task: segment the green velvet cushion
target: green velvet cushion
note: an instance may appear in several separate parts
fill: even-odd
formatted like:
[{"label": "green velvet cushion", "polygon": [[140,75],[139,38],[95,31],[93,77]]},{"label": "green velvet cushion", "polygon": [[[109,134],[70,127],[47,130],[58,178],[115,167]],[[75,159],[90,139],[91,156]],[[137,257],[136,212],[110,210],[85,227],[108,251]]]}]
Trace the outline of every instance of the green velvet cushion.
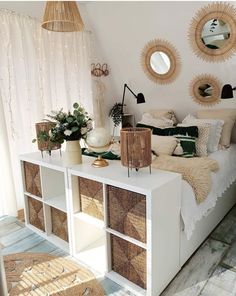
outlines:
[{"label": "green velvet cushion", "polygon": [[197,138],[198,136],[198,127],[196,126],[185,126],[187,127],[182,126],[178,126],[166,128],[158,128],[151,126],[139,123],[138,122],[137,127],[144,127],[149,128],[152,130],[152,134],[156,135],[165,136],[166,136],[184,135]]}]

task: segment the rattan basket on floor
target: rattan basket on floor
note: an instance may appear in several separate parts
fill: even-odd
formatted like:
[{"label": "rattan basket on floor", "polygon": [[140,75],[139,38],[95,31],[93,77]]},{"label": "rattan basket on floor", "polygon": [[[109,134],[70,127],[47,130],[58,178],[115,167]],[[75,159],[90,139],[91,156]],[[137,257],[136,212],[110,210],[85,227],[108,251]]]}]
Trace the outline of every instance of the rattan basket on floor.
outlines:
[{"label": "rattan basket on floor", "polygon": [[79,185],[80,201],[80,205],[81,211],[87,214],[97,218],[103,220],[104,216],[103,203],[103,187],[102,183],[84,178],[80,177],[79,178]]},{"label": "rattan basket on floor", "polygon": [[108,185],[107,187],[108,197],[108,223],[109,227],[124,234],[136,239],[142,242],[146,243],[146,197],[143,195],[138,193]]},{"label": "rattan basket on floor", "polygon": [[115,236],[111,234],[111,251],[112,269],[119,274],[126,278],[132,282],[145,289],[146,287],[146,250],[129,242]]},{"label": "rattan basket on floor", "polygon": [[25,183],[25,187],[26,191],[38,197],[42,197],[41,183],[40,178],[40,170],[38,165],[27,162],[24,162]]},{"label": "rattan basket on floor", "polygon": [[30,197],[27,197],[28,199],[29,220],[29,223],[39,229],[43,231],[45,231],[45,226],[43,208],[43,204],[42,202]]},{"label": "rattan basket on floor", "polygon": [[51,211],[52,229],[52,233],[64,240],[68,242],[68,233],[67,218],[67,214],[55,208],[51,207]]}]

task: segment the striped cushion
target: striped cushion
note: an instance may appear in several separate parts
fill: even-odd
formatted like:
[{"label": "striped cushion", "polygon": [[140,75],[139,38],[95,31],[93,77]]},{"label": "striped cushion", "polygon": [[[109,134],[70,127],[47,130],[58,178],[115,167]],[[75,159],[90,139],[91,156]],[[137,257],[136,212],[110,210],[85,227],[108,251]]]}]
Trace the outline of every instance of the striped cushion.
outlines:
[{"label": "striped cushion", "polygon": [[197,138],[183,135],[175,135],[176,138],[179,139],[181,145],[183,149],[183,154],[180,156],[185,157],[192,157],[196,156],[196,139]]}]

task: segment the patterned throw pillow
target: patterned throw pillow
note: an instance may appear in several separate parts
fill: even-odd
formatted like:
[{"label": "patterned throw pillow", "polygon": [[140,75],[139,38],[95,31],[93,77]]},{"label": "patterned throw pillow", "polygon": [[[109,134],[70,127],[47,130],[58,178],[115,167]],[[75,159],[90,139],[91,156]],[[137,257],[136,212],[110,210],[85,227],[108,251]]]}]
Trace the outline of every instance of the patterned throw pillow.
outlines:
[{"label": "patterned throw pillow", "polygon": [[182,122],[183,124],[192,125],[196,125],[203,124],[207,123],[210,124],[209,139],[208,137],[207,148],[208,152],[214,152],[218,150],[219,143],[223,126],[224,125],[224,121],[219,119],[199,119],[190,114],[187,116],[186,116]]},{"label": "patterned throw pillow", "polygon": [[181,145],[183,149],[183,154],[181,155],[180,156],[188,158],[189,157],[195,157],[196,155],[196,139],[197,138],[184,135],[176,135],[175,137],[179,140]]},{"label": "patterned throw pillow", "polygon": [[[207,145],[209,136],[210,128],[210,124],[199,124],[197,125],[198,129],[198,133],[199,135],[197,139],[196,140],[196,152],[197,156],[202,157],[204,157],[208,155],[207,150]],[[187,125],[183,124],[178,124],[178,126],[185,127],[183,126],[187,127]]]},{"label": "patterned throw pillow", "polygon": [[185,135],[187,136],[194,137],[198,137],[198,127],[196,126],[177,126],[166,128],[158,128],[148,125],[143,124],[138,122],[137,127],[144,127],[152,129],[152,134],[156,135],[165,136]]}]

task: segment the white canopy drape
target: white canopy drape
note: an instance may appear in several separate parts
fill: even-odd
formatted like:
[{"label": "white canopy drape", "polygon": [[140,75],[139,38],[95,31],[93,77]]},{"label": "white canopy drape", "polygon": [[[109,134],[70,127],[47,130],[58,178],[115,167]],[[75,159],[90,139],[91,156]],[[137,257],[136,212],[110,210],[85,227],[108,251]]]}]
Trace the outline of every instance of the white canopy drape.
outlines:
[{"label": "white canopy drape", "polygon": [[0,216],[4,214],[16,214],[16,208],[23,208],[21,180],[18,154],[36,150],[36,145],[31,142],[35,135],[35,123],[42,120],[52,110],[58,110],[63,107],[65,111],[70,109],[74,102],[80,102],[91,115],[93,111],[90,66],[90,33],[86,32],[60,33],[43,30],[38,20],[6,10],[0,10],[0,21],[1,25],[0,36],[0,91],[1,95],[0,114],[1,118],[0,123],[0,146],[0,163],[1,167],[0,190]]}]

